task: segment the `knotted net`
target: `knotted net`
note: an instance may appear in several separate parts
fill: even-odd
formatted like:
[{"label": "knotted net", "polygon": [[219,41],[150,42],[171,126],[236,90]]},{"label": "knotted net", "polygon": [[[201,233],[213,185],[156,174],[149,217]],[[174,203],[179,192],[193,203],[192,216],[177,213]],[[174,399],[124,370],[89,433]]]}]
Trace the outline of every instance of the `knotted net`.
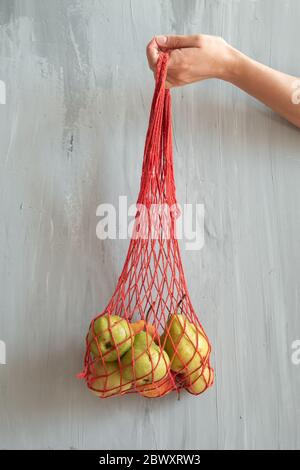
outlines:
[{"label": "knotted net", "polygon": [[175,188],[173,164],[171,116],[171,96],[165,85],[167,71],[168,53],[162,53],[159,58],[156,73],[156,81],[144,151],[141,181],[133,232],[124,266],[113,294],[104,311],[92,320],[86,338],[86,350],[84,362],[84,370],[79,376],[85,379],[89,389],[101,398],[136,392],[146,397],[161,397],[172,391],[179,391],[183,388],[194,394],[199,394],[212,385],[214,374],[210,364],[211,347],[208,339],[191,303],[183,270],[176,232],[176,220],[178,213]]}]

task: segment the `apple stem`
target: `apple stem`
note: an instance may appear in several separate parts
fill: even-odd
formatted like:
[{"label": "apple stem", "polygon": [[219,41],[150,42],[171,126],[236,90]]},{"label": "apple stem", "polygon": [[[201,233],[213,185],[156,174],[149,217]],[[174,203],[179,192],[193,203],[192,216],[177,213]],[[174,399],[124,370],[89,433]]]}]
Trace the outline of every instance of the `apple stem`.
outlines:
[{"label": "apple stem", "polygon": [[[181,305],[186,296],[186,294],[184,294],[178,303],[176,309],[178,309]],[[182,312],[182,308],[181,306],[181,310]]]},{"label": "apple stem", "polygon": [[153,309],[153,308],[152,304],[151,304],[146,314],[146,322],[148,322],[148,319],[151,309]]}]

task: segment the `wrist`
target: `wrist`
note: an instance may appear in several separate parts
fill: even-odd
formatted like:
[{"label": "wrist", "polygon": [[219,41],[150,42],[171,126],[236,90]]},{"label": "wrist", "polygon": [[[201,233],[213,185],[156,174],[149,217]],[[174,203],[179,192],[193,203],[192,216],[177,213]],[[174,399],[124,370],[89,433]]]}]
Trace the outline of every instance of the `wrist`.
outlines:
[{"label": "wrist", "polygon": [[239,51],[228,44],[226,44],[224,52],[222,55],[222,63],[220,68],[220,72],[217,78],[219,78],[225,81],[232,83],[236,83],[238,80],[242,66],[243,61],[247,57]]}]

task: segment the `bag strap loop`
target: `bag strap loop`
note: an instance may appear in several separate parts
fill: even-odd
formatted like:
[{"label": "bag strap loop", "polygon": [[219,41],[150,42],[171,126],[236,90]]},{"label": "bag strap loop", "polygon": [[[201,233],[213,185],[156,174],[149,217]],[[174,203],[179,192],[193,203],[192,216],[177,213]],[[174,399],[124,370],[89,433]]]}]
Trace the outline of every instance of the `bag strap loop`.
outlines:
[{"label": "bag strap loop", "polygon": [[152,204],[166,203],[170,206],[176,205],[176,195],[174,177],[172,141],[171,104],[171,97],[170,90],[166,89],[165,86],[169,53],[164,51],[159,57],[156,68],[156,83],[151,108],[145,146],[141,181],[139,197],[137,202],[148,206]]}]

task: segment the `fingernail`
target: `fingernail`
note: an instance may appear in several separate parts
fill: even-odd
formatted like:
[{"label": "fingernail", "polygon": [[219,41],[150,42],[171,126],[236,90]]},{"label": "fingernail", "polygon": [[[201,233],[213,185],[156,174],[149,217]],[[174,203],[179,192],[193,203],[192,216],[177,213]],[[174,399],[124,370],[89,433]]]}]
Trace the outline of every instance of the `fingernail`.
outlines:
[{"label": "fingernail", "polygon": [[156,36],[156,43],[157,41],[158,45],[163,46],[165,45],[167,41],[167,37],[165,36]]}]

